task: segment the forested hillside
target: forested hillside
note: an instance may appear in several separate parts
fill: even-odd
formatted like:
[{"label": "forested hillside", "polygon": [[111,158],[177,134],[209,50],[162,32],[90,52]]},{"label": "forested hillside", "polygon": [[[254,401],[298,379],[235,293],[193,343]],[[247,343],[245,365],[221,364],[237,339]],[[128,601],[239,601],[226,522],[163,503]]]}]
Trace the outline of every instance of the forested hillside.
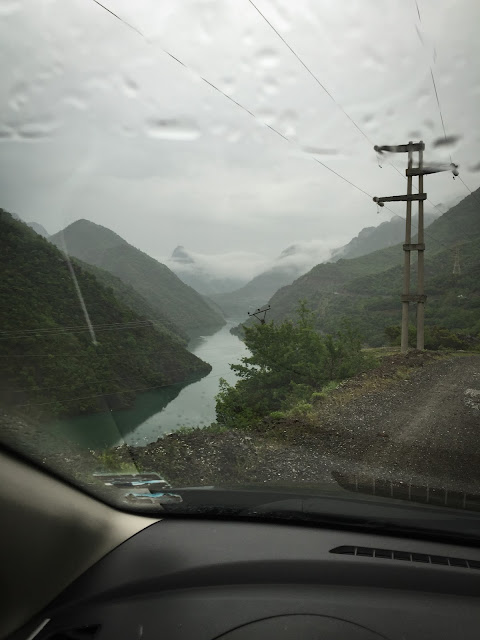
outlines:
[{"label": "forested hillside", "polygon": [[105,270],[73,257],[74,262],[79,265],[85,270],[90,272],[104,285],[112,289],[117,299],[123,304],[129,307],[138,314],[143,316],[152,322],[158,331],[170,333],[171,336],[175,336],[185,345],[188,341],[188,334],[179,328],[167,317],[158,310],[152,307],[146,299],[142,296],[131,286],[125,283],[119,278]]},{"label": "forested hillside", "polygon": [[131,287],[146,300],[151,309],[169,319],[180,331],[190,336],[206,333],[212,333],[225,324],[224,318],[203,300],[200,294],[184,283],[167,267],[131,245],[111,230],[86,220],[78,220],[61,232],[51,236],[49,240],[62,249],[66,246],[69,254],[109,272]]},{"label": "forested hillside", "polygon": [[[400,217],[394,216],[389,221],[385,221],[375,227],[366,227],[346,245],[333,251],[331,259],[333,261],[343,258],[348,259],[354,258],[369,254],[378,249],[396,245],[404,240],[405,230],[405,224]],[[424,227],[427,228],[440,216],[439,212],[433,213],[426,213],[424,217]],[[417,216],[415,213],[412,217],[412,229],[416,230],[418,222]]]},{"label": "forested hillside", "polygon": [[[292,284],[277,291],[270,301],[271,308],[270,319],[277,321],[293,317],[299,301],[304,299],[318,315],[317,328],[324,332],[333,332],[342,318],[350,318],[361,331],[368,343],[374,346],[385,344],[385,327],[399,323],[401,314],[400,296],[402,287],[403,259],[402,245],[398,244],[354,259],[342,259],[334,263],[319,264]],[[480,189],[453,207],[430,225],[426,233],[425,274],[425,289],[428,296],[426,307],[426,325],[440,325],[452,330],[461,330],[477,335],[480,331],[480,293],[477,275],[480,269]],[[453,275],[453,251],[457,245],[460,257],[461,271],[459,275]],[[415,257],[412,253],[412,291],[415,291],[416,274]]]},{"label": "forested hillside", "polygon": [[0,384],[2,405],[18,412],[44,418],[55,416],[78,414],[130,406],[139,391],[187,380],[210,371],[211,367],[186,350],[176,337],[167,330],[158,331],[150,321],[118,301],[112,288],[107,288],[90,273],[74,262],[74,268],[79,288],[95,331],[96,345],[88,331],[80,300],[64,255],[55,247],[24,224],[13,219],[9,213],[0,209],[0,227],[1,241],[0,264],[2,276],[0,280]]}]

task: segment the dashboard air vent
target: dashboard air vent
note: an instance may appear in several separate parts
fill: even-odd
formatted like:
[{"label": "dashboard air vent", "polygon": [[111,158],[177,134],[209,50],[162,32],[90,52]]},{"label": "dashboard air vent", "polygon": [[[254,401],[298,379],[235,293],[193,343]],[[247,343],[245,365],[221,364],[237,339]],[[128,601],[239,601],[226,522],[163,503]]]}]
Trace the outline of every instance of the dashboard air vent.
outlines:
[{"label": "dashboard air vent", "polygon": [[449,566],[459,568],[480,569],[480,561],[476,560],[471,560],[411,552],[366,547],[348,546],[340,546],[331,550],[330,553],[343,555],[347,555],[405,561],[428,564]]}]

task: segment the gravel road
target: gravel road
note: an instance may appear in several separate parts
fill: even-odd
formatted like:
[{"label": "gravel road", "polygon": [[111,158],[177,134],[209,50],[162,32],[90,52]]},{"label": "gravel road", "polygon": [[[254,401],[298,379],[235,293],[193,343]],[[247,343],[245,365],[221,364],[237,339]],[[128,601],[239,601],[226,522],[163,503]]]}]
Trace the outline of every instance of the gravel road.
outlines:
[{"label": "gravel road", "polygon": [[[434,363],[420,369],[406,382],[402,394],[393,392],[385,394],[385,402],[389,415],[381,421],[386,437],[375,440],[364,450],[362,458],[365,464],[380,467],[457,482],[464,482],[478,484],[480,480],[480,355],[448,359]],[[374,419],[374,412],[368,419]]]}]

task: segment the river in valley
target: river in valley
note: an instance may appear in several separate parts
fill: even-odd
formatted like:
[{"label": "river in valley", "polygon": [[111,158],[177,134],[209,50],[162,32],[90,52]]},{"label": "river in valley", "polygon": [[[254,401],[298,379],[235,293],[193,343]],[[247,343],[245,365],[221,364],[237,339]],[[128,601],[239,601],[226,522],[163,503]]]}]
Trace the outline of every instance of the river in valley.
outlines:
[{"label": "river in valley", "polygon": [[248,353],[244,343],[230,332],[231,327],[237,325],[239,321],[230,321],[226,326],[211,336],[200,337],[191,341],[188,348],[191,352],[212,365],[212,371],[206,376],[196,381],[173,385],[138,395],[132,408],[124,410],[100,413],[61,420],[52,425],[54,431],[76,445],[97,450],[124,443],[140,446],[154,441],[164,434],[177,430],[182,427],[204,427],[215,421],[215,398],[219,390],[219,381],[222,377],[234,385],[236,377],[228,365],[236,363]]}]

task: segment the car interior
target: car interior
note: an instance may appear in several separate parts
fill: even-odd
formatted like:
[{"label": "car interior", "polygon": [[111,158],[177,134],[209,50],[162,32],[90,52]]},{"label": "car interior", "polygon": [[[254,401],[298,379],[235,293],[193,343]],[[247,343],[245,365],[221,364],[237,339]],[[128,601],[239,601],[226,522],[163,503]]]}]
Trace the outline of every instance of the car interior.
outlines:
[{"label": "car interior", "polygon": [[2,572],[1,637],[16,640],[56,640],[144,638],[306,638],[416,638],[477,638],[479,622],[480,552],[472,540],[454,541],[451,536],[441,535],[382,533],[382,522],[376,522],[367,534],[357,527],[333,522],[327,526],[261,519],[258,515],[249,519],[177,516],[166,513],[157,517],[127,513],[99,501],[6,448],[1,453],[1,562]]}]

